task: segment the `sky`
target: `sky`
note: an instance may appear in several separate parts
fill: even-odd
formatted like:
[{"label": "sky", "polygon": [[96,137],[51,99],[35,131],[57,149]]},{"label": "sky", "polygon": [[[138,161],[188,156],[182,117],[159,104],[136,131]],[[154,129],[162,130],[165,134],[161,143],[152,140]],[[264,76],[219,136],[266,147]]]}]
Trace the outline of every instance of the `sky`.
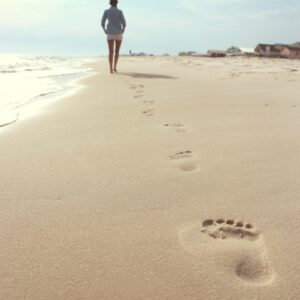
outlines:
[{"label": "sky", "polygon": [[[176,54],[180,51],[195,51],[204,53],[209,49],[226,49],[232,46],[247,47],[255,47],[257,43],[292,43],[300,40],[300,0],[170,0],[120,0],[118,7],[123,10],[128,24],[122,47],[122,53],[128,53],[130,49],[134,52],[143,52],[157,54],[171,53]],[[19,54],[90,56],[107,54],[107,43],[100,25],[103,11],[109,7],[109,1],[100,0],[0,0],[0,53],[21,53]]]}]

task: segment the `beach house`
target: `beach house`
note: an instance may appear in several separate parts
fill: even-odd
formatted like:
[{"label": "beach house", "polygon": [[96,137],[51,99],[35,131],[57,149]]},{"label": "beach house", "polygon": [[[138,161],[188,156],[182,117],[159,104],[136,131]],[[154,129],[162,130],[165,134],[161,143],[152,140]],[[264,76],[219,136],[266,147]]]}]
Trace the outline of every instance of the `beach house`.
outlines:
[{"label": "beach house", "polygon": [[287,45],[278,44],[274,46],[280,51],[280,56],[284,58],[295,59],[300,59],[300,47],[297,46]]},{"label": "beach house", "polygon": [[256,48],[255,47],[255,52],[256,52],[262,56],[269,57],[280,57],[280,50],[275,46],[277,45],[265,44],[258,44]]},{"label": "beach house", "polygon": [[227,53],[225,52],[227,51],[219,50],[209,50],[207,53],[209,57],[225,57]]}]

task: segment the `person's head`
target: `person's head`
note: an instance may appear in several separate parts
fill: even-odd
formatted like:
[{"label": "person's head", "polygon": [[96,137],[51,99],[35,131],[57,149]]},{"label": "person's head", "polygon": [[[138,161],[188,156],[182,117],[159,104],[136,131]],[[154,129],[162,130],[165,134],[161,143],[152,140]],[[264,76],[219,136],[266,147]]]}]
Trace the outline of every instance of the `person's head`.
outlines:
[{"label": "person's head", "polygon": [[118,0],[110,0],[110,5],[113,6],[117,6],[118,2]]}]

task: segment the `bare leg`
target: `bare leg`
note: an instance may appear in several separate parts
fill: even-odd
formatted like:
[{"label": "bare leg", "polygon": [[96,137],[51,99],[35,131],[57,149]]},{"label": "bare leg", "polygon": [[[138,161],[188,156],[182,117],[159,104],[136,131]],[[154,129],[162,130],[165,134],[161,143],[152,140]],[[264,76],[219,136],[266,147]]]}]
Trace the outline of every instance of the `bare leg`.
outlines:
[{"label": "bare leg", "polygon": [[109,52],[109,58],[110,72],[113,73],[113,60],[114,44],[114,40],[108,40]]},{"label": "bare leg", "polygon": [[115,52],[114,67],[114,71],[117,72],[117,65],[119,57],[119,53],[122,42],[123,41],[116,40]]}]

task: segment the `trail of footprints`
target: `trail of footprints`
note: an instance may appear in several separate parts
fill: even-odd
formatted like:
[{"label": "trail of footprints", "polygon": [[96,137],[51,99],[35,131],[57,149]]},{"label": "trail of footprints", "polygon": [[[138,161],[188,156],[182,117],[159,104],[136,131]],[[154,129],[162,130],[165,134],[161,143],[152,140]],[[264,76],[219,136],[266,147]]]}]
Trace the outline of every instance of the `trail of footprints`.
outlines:
[{"label": "trail of footprints", "polygon": [[138,85],[132,84],[131,86],[130,84],[130,89],[135,90],[135,93],[134,98],[143,98],[144,94],[144,85]]},{"label": "trail of footprints", "polygon": [[[197,224],[190,227],[179,232],[179,240],[182,246],[188,251],[195,255],[202,253],[205,246],[210,247],[208,254],[213,252],[214,248],[219,251],[224,249],[224,255],[228,255],[226,248],[230,249],[230,253],[232,257],[233,263],[228,266],[229,270],[234,272],[237,277],[244,282],[251,285],[266,285],[271,283],[275,277],[275,275],[270,265],[262,235],[251,223],[230,219],[221,218],[217,219],[207,219],[203,221],[201,225]],[[196,156],[194,152],[190,150],[185,150],[173,154],[169,156],[170,161],[178,167],[181,171],[188,172],[197,171]],[[153,107],[155,100],[143,100],[143,104],[148,108],[141,111],[144,116],[155,116],[155,110]],[[183,123],[165,123],[163,127],[178,132],[183,133],[188,130]],[[144,85],[131,85],[130,88],[136,91],[135,98],[143,98],[144,94]],[[236,253],[231,252],[235,246]],[[233,271],[231,265],[235,265]]]},{"label": "trail of footprints", "polygon": [[[143,100],[143,104],[148,106],[148,108],[143,110],[142,109],[142,114],[148,117],[156,115],[155,114],[155,109],[153,108],[149,108],[149,106],[151,106],[155,104],[155,101],[151,100]],[[145,86],[141,84],[140,85],[132,84],[130,85],[130,89],[134,90],[135,92],[134,98],[142,99],[144,96],[144,90]]]},{"label": "trail of footprints", "polygon": [[[193,172],[198,170],[195,160],[195,156],[193,152],[189,150],[184,151],[176,153],[170,156],[170,160],[175,163],[179,170],[186,172]],[[154,106],[156,102],[153,100],[142,100],[142,104],[146,107],[140,112],[147,117],[152,117],[156,115],[156,111]],[[164,127],[170,130],[172,130],[178,133],[186,133],[187,129],[185,125],[181,123],[169,122],[171,123],[164,123]],[[135,92],[134,98],[138,98],[143,99],[145,86],[141,84],[140,85],[136,84],[131,84],[129,88]]]},{"label": "trail of footprints", "polygon": [[233,219],[218,218],[220,219],[206,219],[200,224],[194,225],[179,232],[179,239],[182,246],[188,251],[196,256],[206,251],[211,254],[215,252],[218,258],[223,256],[221,255],[226,255],[228,259],[228,271],[233,272],[239,279],[248,284],[261,286],[269,284],[274,280],[275,275],[270,264],[265,245],[264,245],[262,233],[257,230],[253,224]]},{"label": "trail of footprints", "polygon": [[142,98],[144,95],[144,85],[140,85],[132,84],[130,85],[130,89],[135,90],[135,93],[134,98]]}]

